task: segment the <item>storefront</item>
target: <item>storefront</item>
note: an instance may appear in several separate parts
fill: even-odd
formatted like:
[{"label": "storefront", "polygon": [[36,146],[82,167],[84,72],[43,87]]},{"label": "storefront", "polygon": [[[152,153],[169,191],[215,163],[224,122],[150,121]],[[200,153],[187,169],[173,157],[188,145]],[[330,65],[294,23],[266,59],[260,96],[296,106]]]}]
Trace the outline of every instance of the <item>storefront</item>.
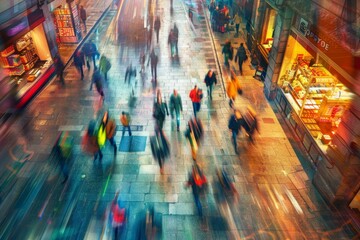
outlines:
[{"label": "storefront", "polygon": [[58,43],[78,43],[81,39],[81,34],[80,19],[78,9],[76,4],[74,0],[69,0],[60,2],[61,4],[56,7],[53,7],[58,1],[50,4],[50,8],[52,9],[53,15],[54,24],[56,27],[56,33],[57,39],[56,37]]},{"label": "storefront", "polygon": [[350,179],[357,180],[358,176],[354,178],[356,170],[356,164],[358,157],[351,151],[349,143],[358,133],[359,118],[356,114],[358,106],[358,96],[354,84],[354,57],[349,50],[344,48],[342,44],[322,32],[318,27],[311,24],[300,16],[295,16],[290,30],[277,84],[276,105],[299,140],[310,159],[316,171],[313,182],[324,198],[333,204],[346,204],[358,207],[358,195],[354,195],[359,189],[355,182],[352,186],[348,185]]},{"label": "storefront", "polygon": [[30,13],[16,17],[12,21],[1,27],[0,33],[3,44],[0,50],[0,63],[2,68],[1,81],[1,85],[6,86],[10,91],[4,94],[8,94],[13,95],[17,102],[16,107],[21,108],[32,98],[45,83],[53,73],[54,69],[52,60],[43,25],[45,19],[42,10],[38,9]]}]

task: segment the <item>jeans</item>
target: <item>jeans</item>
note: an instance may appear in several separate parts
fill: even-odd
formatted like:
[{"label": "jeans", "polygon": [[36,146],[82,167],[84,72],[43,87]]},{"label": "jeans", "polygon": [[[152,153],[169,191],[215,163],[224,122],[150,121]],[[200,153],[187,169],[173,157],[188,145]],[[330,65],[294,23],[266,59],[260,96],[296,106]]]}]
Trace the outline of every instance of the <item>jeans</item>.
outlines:
[{"label": "jeans", "polygon": [[193,102],[192,104],[193,104],[194,115],[196,118],[196,114],[200,109],[200,102]]},{"label": "jeans", "polygon": [[129,136],[132,136],[130,125],[126,126],[123,126],[122,135],[123,137],[125,133],[125,129],[128,128],[129,134]]},{"label": "jeans", "polygon": [[240,33],[239,32],[239,28],[240,24],[236,24],[235,26],[236,30],[236,34]]},{"label": "jeans", "polygon": [[101,161],[103,157],[103,155],[101,149],[99,149],[94,155],[94,162],[96,160],[98,156],[100,156],[99,161]]},{"label": "jeans", "polygon": [[232,139],[234,146],[235,152],[237,152],[237,135],[239,133],[233,130],[232,131]]},{"label": "jeans", "polygon": [[154,64],[155,65],[151,64],[151,73],[153,78],[154,76],[154,79],[157,79],[157,71],[156,67],[158,67]]},{"label": "jeans", "polygon": [[239,63],[239,69],[241,76],[242,74],[242,66],[244,61],[243,60],[239,60],[238,65]]},{"label": "jeans", "polygon": [[115,142],[114,137],[113,137],[109,139],[110,144],[114,147],[114,155],[116,155],[117,151],[117,147]]},{"label": "jeans", "polygon": [[82,81],[84,77],[83,66],[81,65],[77,66],[76,67],[80,73],[81,75],[81,79]]},{"label": "jeans", "polygon": [[207,88],[208,94],[211,100],[212,98],[213,84],[209,85]]},{"label": "jeans", "polygon": [[179,128],[180,124],[180,112],[177,112],[175,113],[176,117],[177,128]]}]

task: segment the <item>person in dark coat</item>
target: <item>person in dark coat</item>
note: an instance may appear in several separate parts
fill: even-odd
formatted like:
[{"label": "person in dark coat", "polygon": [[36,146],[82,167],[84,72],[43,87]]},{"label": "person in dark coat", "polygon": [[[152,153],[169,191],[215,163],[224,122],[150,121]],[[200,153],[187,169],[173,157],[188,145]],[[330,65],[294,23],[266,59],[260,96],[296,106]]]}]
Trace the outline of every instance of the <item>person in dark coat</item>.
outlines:
[{"label": "person in dark coat", "polygon": [[177,23],[174,23],[173,32],[175,40],[175,45],[176,55],[178,55],[178,46],[179,30],[176,24]]},{"label": "person in dark coat", "polygon": [[81,4],[79,12],[80,18],[84,26],[84,30],[85,34],[87,32],[86,23],[87,16],[86,11],[82,5]]},{"label": "person in dark coat", "polygon": [[90,41],[85,43],[83,47],[83,50],[86,57],[87,68],[90,69],[90,63],[91,59],[93,61],[94,69],[96,69],[97,68],[96,63],[96,57],[99,56],[99,53],[95,44],[94,44],[91,39]]},{"label": "person in dark coat", "polygon": [[168,44],[170,44],[171,56],[172,57],[174,57],[176,54],[176,49],[175,44],[176,46],[176,40],[175,35],[173,29],[171,29],[171,30],[168,37]]},{"label": "person in dark coat", "polygon": [[133,77],[136,78],[136,68],[132,66],[132,62],[127,68],[125,74],[125,79],[124,81],[125,83],[128,82],[128,85],[131,85],[131,81]]},{"label": "person in dark coat", "polygon": [[236,63],[238,59],[238,61],[240,74],[242,75],[243,73],[242,66],[244,61],[246,61],[247,57],[246,51],[243,45],[243,43],[241,43],[240,46],[237,51],[235,58],[235,61]]},{"label": "person in dark coat", "polygon": [[162,97],[160,92],[158,92],[156,101],[155,102],[153,108],[153,117],[155,118],[156,122],[156,127],[160,130],[164,129],[163,128],[163,124],[165,120],[166,115],[169,116],[169,113],[168,108],[166,102],[164,102],[162,101]]},{"label": "person in dark coat", "polygon": [[152,76],[155,81],[157,80],[157,71],[158,57],[155,53],[154,49],[152,49],[147,65],[149,66],[149,63],[151,63],[151,72]]},{"label": "person in dark coat", "polygon": [[244,124],[244,120],[239,110],[235,109],[237,110],[234,110],[234,114],[232,115],[231,116],[229,120],[228,127],[231,130],[232,134],[232,139],[234,147],[235,153],[239,154],[238,153],[237,142],[237,136],[240,130],[241,130],[241,126]]},{"label": "person in dark coat", "polygon": [[177,125],[177,131],[180,131],[179,126],[180,128],[180,112],[182,112],[183,111],[182,102],[181,98],[177,91],[177,90],[174,89],[173,93],[170,97],[170,111],[172,119],[174,116],[174,111],[175,113]]},{"label": "person in dark coat", "polygon": [[154,29],[156,32],[156,34],[157,44],[159,40],[159,32],[161,25],[160,18],[161,17],[157,16],[154,23]]},{"label": "person in dark coat", "polygon": [[59,78],[60,82],[64,85],[65,85],[65,82],[63,74],[64,72],[65,66],[63,62],[60,57],[61,56],[56,56],[54,59],[55,69],[56,73]]},{"label": "person in dark coat", "polygon": [[90,92],[92,89],[92,87],[95,82],[96,89],[97,91],[101,96],[102,100],[104,100],[103,83],[103,77],[100,71],[99,70],[95,70],[93,74],[92,79],[90,86]]},{"label": "person in dark coat", "polygon": [[217,82],[216,74],[210,69],[206,75],[204,81],[207,87],[207,91],[210,99],[212,99],[212,95],[213,87],[214,83],[216,86]]},{"label": "person in dark coat", "polygon": [[74,55],[74,64],[76,68],[77,68],[81,75],[81,80],[83,80],[84,76],[83,67],[85,64],[85,59],[84,54],[81,50],[77,50],[75,54]]},{"label": "person in dark coat", "polygon": [[229,60],[232,60],[233,56],[233,49],[231,45],[231,42],[228,40],[227,40],[224,45],[222,51],[222,53],[224,57],[224,62],[225,66],[230,67]]}]

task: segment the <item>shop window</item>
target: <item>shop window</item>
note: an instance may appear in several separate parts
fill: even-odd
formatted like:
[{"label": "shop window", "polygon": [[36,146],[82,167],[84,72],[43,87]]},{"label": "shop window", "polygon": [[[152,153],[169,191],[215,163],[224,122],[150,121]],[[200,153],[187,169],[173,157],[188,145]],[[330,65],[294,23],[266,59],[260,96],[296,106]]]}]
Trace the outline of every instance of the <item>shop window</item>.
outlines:
[{"label": "shop window", "polygon": [[[280,73],[278,84],[283,91],[282,95],[287,99],[289,104],[293,110],[291,114],[295,114],[294,121],[290,118],[290,123],[296,130],[296,135],[303,140],[304,147],[308,150],[313,162],[316,163],[321,155],[321,151],[325,151],[337,130],[344,112],[350,107],[354,94],[341,82],[342,78],[332,70],[332,66],[327,57],[309,45],[307,45],[305,40],[291,32],[288,41]],[[284,104],[286,115],[288,110]],[[296,119],[299,119],[296,125]]]},{"label": "shop window", "polygon": [[42,24],[41,24],[19,38],[8,47],[0,51],[0,63],[3,69],[6,81],[16,89],[17,97],[21,97],[25,92],[29,90],[33,85],[48,68],[51,63],[51,56]]},{"label": "shop window", "polygon": [[273,38],[275,29],[275,25],[277,12],[273,9],[269,7],[266,10],[263,28],[261,40],[261,44],[264,50],[268,53],[269,53],[272,47],[273,43]]}]

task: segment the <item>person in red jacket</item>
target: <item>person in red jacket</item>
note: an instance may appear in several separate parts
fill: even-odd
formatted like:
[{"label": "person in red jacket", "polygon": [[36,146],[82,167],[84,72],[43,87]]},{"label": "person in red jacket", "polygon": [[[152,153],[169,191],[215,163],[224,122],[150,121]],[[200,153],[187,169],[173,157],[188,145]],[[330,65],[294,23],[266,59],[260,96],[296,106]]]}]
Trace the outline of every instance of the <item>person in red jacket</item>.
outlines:
[{"label": "person in red jacket", "polygon": [[200,109],[201,105],[201,101],[203,94],[202,95],[202,90],[197,87],[197,85],[195,85],[193,89],[190,92],[189,96],[191,100],[193,105],[194,115],[196,118],[196,114]]},{"label": "person in red jacket", "polygon": [[115,198],[114,198],[111,206],[112,224],[114,231],[114,239],[121,239],[121,236],[119,237],[124,227],[126,221],[126,217],[125,208],[120,207],[118,201],[119,192],[116,192]]}]

